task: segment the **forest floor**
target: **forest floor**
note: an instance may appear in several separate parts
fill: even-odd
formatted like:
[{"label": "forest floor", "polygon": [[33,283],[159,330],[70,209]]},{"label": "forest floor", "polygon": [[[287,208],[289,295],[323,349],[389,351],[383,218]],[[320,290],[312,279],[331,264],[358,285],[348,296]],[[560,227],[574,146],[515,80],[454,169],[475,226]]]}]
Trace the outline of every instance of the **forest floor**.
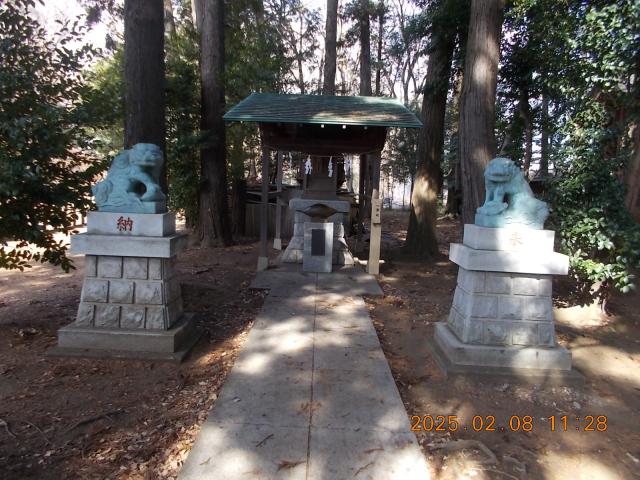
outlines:
[{"label": "forest floor", "polygon": [[[455,414],[461,425],[457,432],[426,430],[419,424],[416,434],[431,467],[434,479],[595,479],[599,480],[640,478],[640,296],[637,291],[627,295],[615,295],[610,304],[611,316],[604,316],[596,306],[584,307],[575,305],[570,296],[571,282],[568,278],[554,279],[554,312],[559,343],[572,351],[574,366],[586,377],[583,387],[553,387],[541,388],[503,379],[445,379],[433,359],[424,339],[433,337],[434,323],[446,320],[456,285],[457,266],[448,260],[449,243],[461,241],[462,230],[458,221],[440,219],[438,226],[440,257],[426,263],[403,260],[399,249],[406,235],[407,214],[393,212],[383,227],[387,249],[384,256],[387,260],[380,279],[385,297],[368,299],[370,312],[408,413],[420,417]],[[510,431],[509,420],[513,415],[512,426],[516,427],[526,414],[532,417],[531,432]],[[606,416],[606,431],[597,431],[597,417],[590,426],[591,417]],[[552,432],[549,419],[555,415],[556,429]],[[566,432],[559,418],[568,415]],[[495,431],[486,431],[491,421],[495,417]],[[473,428],[474,415],[477,428],[486,427],[477,433]],[[427,418],[426,429],[432,426]]]},{"label": "forest floor", "polygon": [[166,479],[175,477],[224,381],[263,301],[263,293],[248,290],[257,262],[257,243],[246,243],[223,249],[191,249],[179,256],[178,268],[186,310],[194,313],[204,335],[185,362],[179,365],[174,363],[46,357],[45,351],[56,344],[56,330],[75,319],[83,277],[83,257],[76,257],[77,270],[69,274],[48,266],[38,265],[24,273],[0,271],[0,479]]},{"label": "forest floor", "polygon": [[[52,267],[38,265],[24,273],[0,271],[0,479],[168,479],[176,476],[262,304],[263,294],[247,289],[256,269],[257,243],[242,243],[226,249],[191,249],[180,256],[178,264],[186,310],[194,313],[205,334],[186,361],[179,365],[170,363],[47,357],[43,354],[56,343],[56,329],[74,320],[82,282],[82,257],[76,257],[77,270],[68,275]],[[558,342],[571,349],[576,367],[587,377],[584,387],[537,388],[505,380],[445,380],[431,357],[425,339],[433,335],[433,323],[445,319],[452,301],[457,269],[446,257],[450,241],[460,241],[461,229],[457,221],[439,220],[440,257],[423,264],[403,258],[398,252],[406,233],[407,214],[403,212],[384,213],[383,233],[385,263],[380,280],[386,297],[366,300],[409,416],[456,415],[468,431],[420,431],[416,433],[431,467],[433,479],[617,479],[640,478],[640,295],[615,296],[609,305],[613,315],[603,318],[598,309],[570,306],[568,279],[559,279],[556,284]],[[526,415],[533,417],[532,432],[499,431],[513,415],[522,419]],[[607,416],[606,431],[585,431],[588,416]],[[472,419],[477,415],[485,427],[494,415],[496,431],[473,432]],[[569,415],[568,430],[562,432],[561,415]],[[556,432],[551,431],[547,418],[556,415]]]}]

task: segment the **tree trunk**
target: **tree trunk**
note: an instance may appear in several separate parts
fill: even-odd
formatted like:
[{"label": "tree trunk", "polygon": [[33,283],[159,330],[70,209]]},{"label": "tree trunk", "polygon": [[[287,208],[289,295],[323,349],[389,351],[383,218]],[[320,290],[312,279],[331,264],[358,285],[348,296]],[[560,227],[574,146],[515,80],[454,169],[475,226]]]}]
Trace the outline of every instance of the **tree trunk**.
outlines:
[{"label": "tree trunk", "polygon": [[384,15],[385,11],[384,6],[384,2],[385,1],[381,0],[378,6],[379,10],[378,21],[378,31],[377,54],[376,70],[375,83],[375,96],[381,96],[381,79],[382,63],[383,41]]},{"label": "tree trunk", "polygon": [[[359,94],[362,96],[372,96],[371,81],[371,68],[370,35],[369,0],[360,0],[360,16],[359,20],[360,34],[360,87]],[[360,155],[360,185],[362,188],[360,192],[360,223],[366,218],[370,218],[370,201],[372,178],[371,162],[367,155]]]},{"label": "tree trunk", "polygon": [[495,118],[495,105],[500,42],[504,0],[472,0],[465,64],[465,72],[462,92],[459,131],[462,188],[463,196],[462,215],[464,223],[474,223],[475,211],[484,201],[484,182],[483,173],[486,166],[495,154],[496,149],[494,132]]},{"label": "tree trunk", "polygon": [[524,175],[527,180],[529,179],[529,174],[532,158],[533,136],[533,121],[531,111],[529,104],[529,95],[527,87],[520,87],[519,114],[523,122],[524,130],[524,140],[525,144],[523,164]]},{"label": "tree trunk", "polygon": [[[459,150],[459,140],[458,123],[456,122],[451,126],[452,130],[450,140],[450,150],[455,153],[452,155],[453,161],[451,178],[449,178],[448,185],[446,213],[456,216],[460,214],[461,202],[461,174]],[[464,75],[462,71],[459,71],[453,87],[453,92],[452,109],[454,117],[459,115],[460,99]]]},{"label": "tree trunk", "polygon": [[[163,0],[126,0],[125,5],[125,37],[124,68],[125,104],[124,148],[127,149],[138,143],[153,143],[165,151],[165,102],[164,95],[165,83],[164,60],[164,13]],[[162,169],[160,182],[163,191],[167,193],[166,161]]]},{"label": "tree trunk", "polygon": [[202,28],[203,13],[204,7],[204,0],[191,0],[192,21],[195,28],[199,33]]},{"label": "tree trunk", "polygon": [[423,94],[422,111],[423,128],[420,132],[417,157],[418,161],[412,196],[412,204],[405,248],[412,254],[422,256],[432,256],[438,254],[438,248],[436,234],[437,200],[442,178],[440,164],[444,143],[445,116],[452,58],[455,44],[455,31],[434,25],[434,44],[430,52]]},{"label": "tree trunk", "polygon": [[322,93],[325,95],[335,95],[335,88],[336,66],[337,57],[336,53],[337,39],[337,20],[338,0],[327,0],[327,11],[326,26],[325,49],[324,72],[324,81]]},{"label": "tree trunk", "polygon": [[164,149],[165,136],[164,95],[164,17],[162,0],[127,0],[125,4],[125,65],[124,69],[125,93],[125,118],[124,147],[129,148],[138,142],[153,143]]},{"label": "tree trunk", "polygon": [[549,156],[550,152],[549,133],[549,101],[548,96],[543,92],[542,99],[541,134],[541,152],[539,172],[541,178],[545,178],[549,172]]},{"label": "tree trunk", "polygon": [[360,0],[360,74],[360,95],[365,96],[372,96],[371,81],[371,63],[370,40],[370,35],[369,0]]},{"label": "tree trunk", "polygon": [[225,146],[225,128],[223,119],[224,109],[224,0],[205,0],[203,13],[200,67],[201,71],[201,97],[202,111],[201,128],[206,134],[205,142],[201,151],[201,180],[199,198],[199,222],[198,227],[199,237],[203,246],[228,245],[232,243],[231,229],[228,205],[227,170]]},{"label": "tree trunk", "polygon": [[164,0],[164,21],[165,35],[170,38],[174,38],[176,34],[176,29],[174,17],[173,12],[172,0]]},{"label": "tree trunk", "polygon": [[302,55],[303,50],[304,24],[304,18],[302,12],[299,14],[300,26],[300,36],[297,55],[298,77],[299,86],[301,95],[306,93],[304,78],[303,60]]}]

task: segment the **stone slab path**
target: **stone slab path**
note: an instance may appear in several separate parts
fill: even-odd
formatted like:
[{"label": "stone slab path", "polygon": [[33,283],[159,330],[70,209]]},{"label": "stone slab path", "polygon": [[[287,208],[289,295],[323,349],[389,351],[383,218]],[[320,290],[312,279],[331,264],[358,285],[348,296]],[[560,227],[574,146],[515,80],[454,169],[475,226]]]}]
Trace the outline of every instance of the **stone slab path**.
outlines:
[{"label": "stone slab path", "polygon": [[193,447],[179,476],[181,480],[289,479],[424,480],[429,478],[426,462],[414,435],[410,430],[409,420],[362,297],[383,294],[375,279],[355,267],[328,274],[304,274],[298,271],[271,270],[259,273],[252,284],[252,288],[269,288],[270,292],[229,376]]}]

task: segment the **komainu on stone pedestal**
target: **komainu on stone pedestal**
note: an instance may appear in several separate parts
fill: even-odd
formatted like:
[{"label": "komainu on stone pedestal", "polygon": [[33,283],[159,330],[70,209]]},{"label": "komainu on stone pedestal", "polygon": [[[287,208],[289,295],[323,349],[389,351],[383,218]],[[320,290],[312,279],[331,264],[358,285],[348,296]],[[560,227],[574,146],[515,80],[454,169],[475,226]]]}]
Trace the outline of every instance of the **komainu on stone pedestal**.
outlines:
[{"label": "komainu on stone pedestal", "polygon": [[566,275],[568,271],[568,257],[553,251],[554,232],[542,229],[548,214],[548,205],[534,197],[521,171],[509,159],[497,158],[491,161],[485,172],[487,195],[485,204],[477,210],[475,225],[465,225],[463,243],[450,245],[450,259],[460,267],[452,306],[446,322],[437,323],[433,345],[435,358],[446,373],[494,374],[526,377],[530,380],[579,383],[582,377],[571,369],[571,353],[557,344],[553,319],[552,292],[552,275]]},{"label": "komainu on stone pedestal", "polygon": [[88,212],[87,233],[71,236],[71,253],[85,254],[85,276],[76,321],[58,330],[58,345],[48,353],[56,355],[99,356],[151,359],[182,360],[199,336],[190,315],[184,313],[180,284],[174,268],[177,256],[186,243],[186,234],[176,233],[174,213],[155,213],[165,209],[165,197],[158,183],[162,161],[162,151],[156,145],[138,144],[116,157],[106,179],[94,186],[96,201],[101,211]]}]

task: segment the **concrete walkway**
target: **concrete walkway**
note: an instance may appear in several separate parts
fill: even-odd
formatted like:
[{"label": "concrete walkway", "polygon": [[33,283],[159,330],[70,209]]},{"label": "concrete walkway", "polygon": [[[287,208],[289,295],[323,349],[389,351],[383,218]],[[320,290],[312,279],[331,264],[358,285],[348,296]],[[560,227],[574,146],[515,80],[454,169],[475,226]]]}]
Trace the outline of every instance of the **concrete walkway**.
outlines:
[{"label": "concrete walkway", "polygon": [[271,270],[259,273],[251,287],[270,289],[270,293],[216,402],[179,476],[180,480],[291,479],[424,480],[429,478],[426,462],[410,428],[409,420],[362,297],[382,293],[375,279],[355,267],[330,274],[304,274],[297,271]]}]

